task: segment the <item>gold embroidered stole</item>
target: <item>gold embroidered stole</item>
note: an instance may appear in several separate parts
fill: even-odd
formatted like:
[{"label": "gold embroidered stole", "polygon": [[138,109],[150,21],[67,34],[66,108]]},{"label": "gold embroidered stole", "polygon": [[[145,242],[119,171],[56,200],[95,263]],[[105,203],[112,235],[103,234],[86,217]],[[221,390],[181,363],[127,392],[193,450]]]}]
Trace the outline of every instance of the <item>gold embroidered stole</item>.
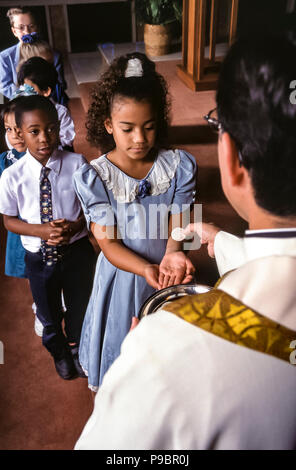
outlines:
[{"label": "gold embroidered stole", "polygon": [[238,300],[215,287],[214,289],[206,293],[187,296],[182,297],[163,308],[163,309],[176,315],[188,322],[213,334],[238,345],[242,346],[274,356],[285,361],[290,362],[290,356],[293,349],[291,342],[296,340],[296,331],[291,330],[267,318],[248,307]]}]

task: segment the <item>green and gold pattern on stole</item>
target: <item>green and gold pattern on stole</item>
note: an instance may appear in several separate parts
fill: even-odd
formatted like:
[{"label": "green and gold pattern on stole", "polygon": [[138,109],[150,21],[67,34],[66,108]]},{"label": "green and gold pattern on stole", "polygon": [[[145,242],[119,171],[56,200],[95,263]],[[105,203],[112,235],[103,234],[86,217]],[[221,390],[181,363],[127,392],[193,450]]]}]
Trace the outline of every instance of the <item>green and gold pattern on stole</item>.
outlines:
[{"label": "green and gold pattern on stole", "polygon": [[216,288],[207,293],[185,296],[171,303],[162,309],[172,313],[192,324],[215,335],[239,345],[274,356],[285,361],[290,362],[290,355],[293,349],[290,346],[292,341],[296,340],[296,331],[291,330],[268,318],[258,313],[230,295]]}]

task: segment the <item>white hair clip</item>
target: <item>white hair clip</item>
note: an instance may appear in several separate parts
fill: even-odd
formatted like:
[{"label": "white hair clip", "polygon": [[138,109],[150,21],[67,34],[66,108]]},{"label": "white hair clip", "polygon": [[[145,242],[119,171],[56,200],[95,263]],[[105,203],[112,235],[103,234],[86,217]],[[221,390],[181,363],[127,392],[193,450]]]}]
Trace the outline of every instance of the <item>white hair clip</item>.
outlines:
[{"label": "white hair clip", "polygon": [[125,73],[125,78],[134,77],[142,77],[143,75],[143,70],[141,61],[137,58],[133,58],[135,59],[129,59],[127,65],[127,67]]}]

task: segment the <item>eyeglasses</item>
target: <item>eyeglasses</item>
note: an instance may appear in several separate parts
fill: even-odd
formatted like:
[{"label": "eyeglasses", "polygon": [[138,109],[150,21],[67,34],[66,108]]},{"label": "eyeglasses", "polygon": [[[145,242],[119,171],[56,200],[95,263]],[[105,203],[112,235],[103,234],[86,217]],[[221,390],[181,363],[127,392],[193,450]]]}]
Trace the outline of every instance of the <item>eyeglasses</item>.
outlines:
[{"label": "eyeglasses", "polygon": [[13,26],[14,29],[21,31],[25,31],[26,29],[30,32],[33,32],[35,30],[36,26],[36,24],[22,25],[22,24],[18,26]]},{"label": "eyeglasses", "polygon": [[[216,117],[212,117],[212,114],[217,113],[217,108],[213,108],[206,116],[205,114],[204,118],[207,122],[212,130],[217,133],[218,133],[223,130],[222,125]],[[240,167],[241,166],[243,166],[243,158],[241,152],[237,145],[238,158]]]},{"label": "eyeglasses", "polygon": [[221,124],[217,118],[212,116],[215,113],[217,113],[217,108],[213,108],[207,115],[204,116],[205,121],[206,120],[210,127],[213,131],[218,132],[222,129],[222,125]]}]

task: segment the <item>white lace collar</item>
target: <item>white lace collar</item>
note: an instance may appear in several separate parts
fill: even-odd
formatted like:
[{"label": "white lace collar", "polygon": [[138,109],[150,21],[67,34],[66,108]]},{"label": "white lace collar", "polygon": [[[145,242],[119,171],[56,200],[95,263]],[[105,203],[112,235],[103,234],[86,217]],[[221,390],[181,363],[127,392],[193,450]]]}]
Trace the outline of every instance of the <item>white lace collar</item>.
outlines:
[{"label": "white lace collar", "polygon": [[155,196],[165,193],[170,186],[171,181],[174,176],[180,161],[180,155],[178,150],[160,150],[158,156],[146,177],[142,180],[136,179],[129,176],[122,171],[108,160],[105,155],[91,161],[90,163],[98,173],[103,181],[104,181],[108,189],[111,190],[116,200],[121,203],[133,202],[137,196],[140,182],[144,180],[149,182],[151,186],[150,195]]}]

